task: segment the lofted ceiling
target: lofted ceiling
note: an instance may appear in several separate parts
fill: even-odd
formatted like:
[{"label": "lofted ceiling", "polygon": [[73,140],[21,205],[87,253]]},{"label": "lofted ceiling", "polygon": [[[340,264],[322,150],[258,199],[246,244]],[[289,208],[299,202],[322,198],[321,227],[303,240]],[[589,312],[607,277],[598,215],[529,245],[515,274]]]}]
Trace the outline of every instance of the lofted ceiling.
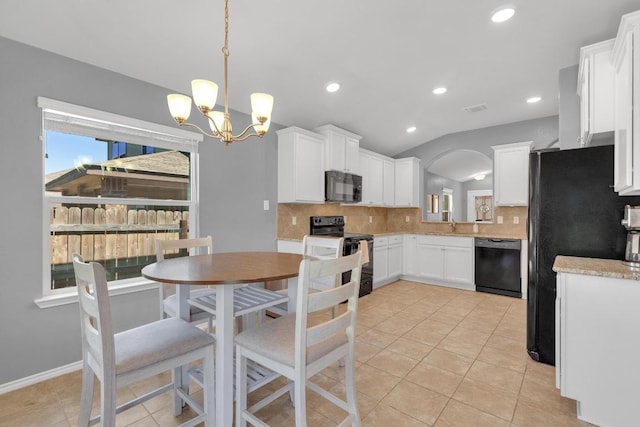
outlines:
[{"label": "lofted ceiling", "polygon": [[[350,0],[303,1],[299,0],[230,0],[230,71],[229,93],[231,109],[250,113],[249,93],[266,91],[276,97],[272,121],[287,126],[293,125],[309,129],[330,123],[363,136],[361,146],[390,156],[450,133],[558,114],[558,70],[578,63],[579,47],[615,37],[621,15],[640,8],[640,0],[509,0],[517,14],[504,24],[491,23],[490,14],[505,3],[501,0],[378,1]],[[223,0],[170,1],[166,0],[0,0],[0,35],[189,95],[192,78],[206,78],[222,85]],[[343,88],[332,95],[323,90],[329,81],[338,81]],[[465,112],[464,107],[485,103],[488,109],[475,113]],[[447,86],[448,93],[438,96],[431,92],[436,86]],[[542,101],[529,105],[524,100],[536,94]],[[404,131],[411,125],[418,129],[410,135]]]}]

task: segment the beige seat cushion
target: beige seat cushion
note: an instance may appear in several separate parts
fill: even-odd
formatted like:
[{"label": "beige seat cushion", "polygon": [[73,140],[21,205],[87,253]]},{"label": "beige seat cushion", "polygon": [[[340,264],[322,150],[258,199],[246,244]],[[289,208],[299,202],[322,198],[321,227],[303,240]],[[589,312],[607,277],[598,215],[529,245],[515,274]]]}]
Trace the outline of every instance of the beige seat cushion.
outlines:
[{"label": "beige seat cushion", "polygon": [[[248,349],[280,363],[293,367],[294,363],[295,339],[295,320],[296,318],[295,313],[268,322],[258,327],[244,331],[236,336],[236,344],[240,345]],[[307,364],[311,363],[335,349],[348,342],[346,334],[341,334],[307,348]]]},{"label": "beige seat cushion", "polygon": [[178,318],[168,318],[125,331],[114,335],[116,359],[116,374],[122,374],[175,357],[181,354],[213,344],[215,340],[212,336],[183,320]]}]

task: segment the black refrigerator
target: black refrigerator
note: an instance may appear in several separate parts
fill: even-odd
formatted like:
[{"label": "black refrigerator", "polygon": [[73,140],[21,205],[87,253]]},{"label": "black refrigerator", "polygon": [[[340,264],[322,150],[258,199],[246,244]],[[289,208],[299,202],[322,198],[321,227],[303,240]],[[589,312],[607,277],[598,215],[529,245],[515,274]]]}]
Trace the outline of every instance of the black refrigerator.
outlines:
[{"label": "black refrigerator", "polygon": [[613,144],[572,150],[549,150],[535,151],[530,154],[528,233],[529,276],[527,310],[527,347],[529,355],[535,360],[555,366],[555,310],[556,274],[552,269],[556,255],[561,255],[623,260],[626,243],[626,230],[621,224],[625,205],[640,205],[640,196],[620,197],[613,189]]}]

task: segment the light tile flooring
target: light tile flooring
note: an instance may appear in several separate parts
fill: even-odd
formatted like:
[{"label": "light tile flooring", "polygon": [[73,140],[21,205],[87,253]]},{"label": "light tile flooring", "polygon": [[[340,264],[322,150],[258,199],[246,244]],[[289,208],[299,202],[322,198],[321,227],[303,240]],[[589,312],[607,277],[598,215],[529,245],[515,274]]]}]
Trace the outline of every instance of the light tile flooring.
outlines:
[{"label": "light tile flooring", "polygon": [[[363,426],[589,426],[576,419],[575,401],[561,397],[555,386],[554,367],[531,361],[526,352],[526,304],[524,300],[402,281],[398,281],[360,299],[358,318],[356,365],[358,403]],[[76,424],[80,392],[80,375],[76,372],[0,396],[0,426],[71,426]],[[119,426],[173,426],[194,415],[188,410],[178,420],[172,416],[171,396],[167,393],[118,415]],[[333,426],[346,414],[314,393],[308,392],[308,420],[310,426]],[[273,426],[293,426],[293,407],[284,395],[258,414]],[[336,365],[325,370],[313,380],[323,387],[344,397],[344,370]],[[167,379],[166,374],[120,390],[117,397],[123,401],[140,394],[152,384]],[[98,408],[99,396],[96,392],[94,407]]]}]

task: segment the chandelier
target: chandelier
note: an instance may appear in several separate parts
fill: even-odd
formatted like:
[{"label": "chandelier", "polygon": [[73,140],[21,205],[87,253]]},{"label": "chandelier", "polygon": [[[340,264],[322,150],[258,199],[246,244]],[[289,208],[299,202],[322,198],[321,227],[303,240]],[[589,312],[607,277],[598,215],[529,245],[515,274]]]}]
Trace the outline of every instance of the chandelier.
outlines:
[{"label": "chandelier", "polygon": [[243,141],[253,136],[263,137],[269,128],[273,103],[273,96],[265,93],[251,93],[252,117],[252,123],[237,135],[233,135],[232,126],[228,109],[228,62],[229,52],[228,45],[229,17],[228,0],[225,0],[225,37],[222,51],[224,59],[224,111],[214,111],[218,90],[218,85],[208,80],[196,79],[191,82],[193,101],[199,110],[208,120],[212,133],[207,132],[197,125],[187,122],[191,112],[192,97],[179,94],[171,94],[166,97],[171,115],[179,126],[189,126],[194,127],[207,136],[218,139],[226,145],[235,141]]}]

